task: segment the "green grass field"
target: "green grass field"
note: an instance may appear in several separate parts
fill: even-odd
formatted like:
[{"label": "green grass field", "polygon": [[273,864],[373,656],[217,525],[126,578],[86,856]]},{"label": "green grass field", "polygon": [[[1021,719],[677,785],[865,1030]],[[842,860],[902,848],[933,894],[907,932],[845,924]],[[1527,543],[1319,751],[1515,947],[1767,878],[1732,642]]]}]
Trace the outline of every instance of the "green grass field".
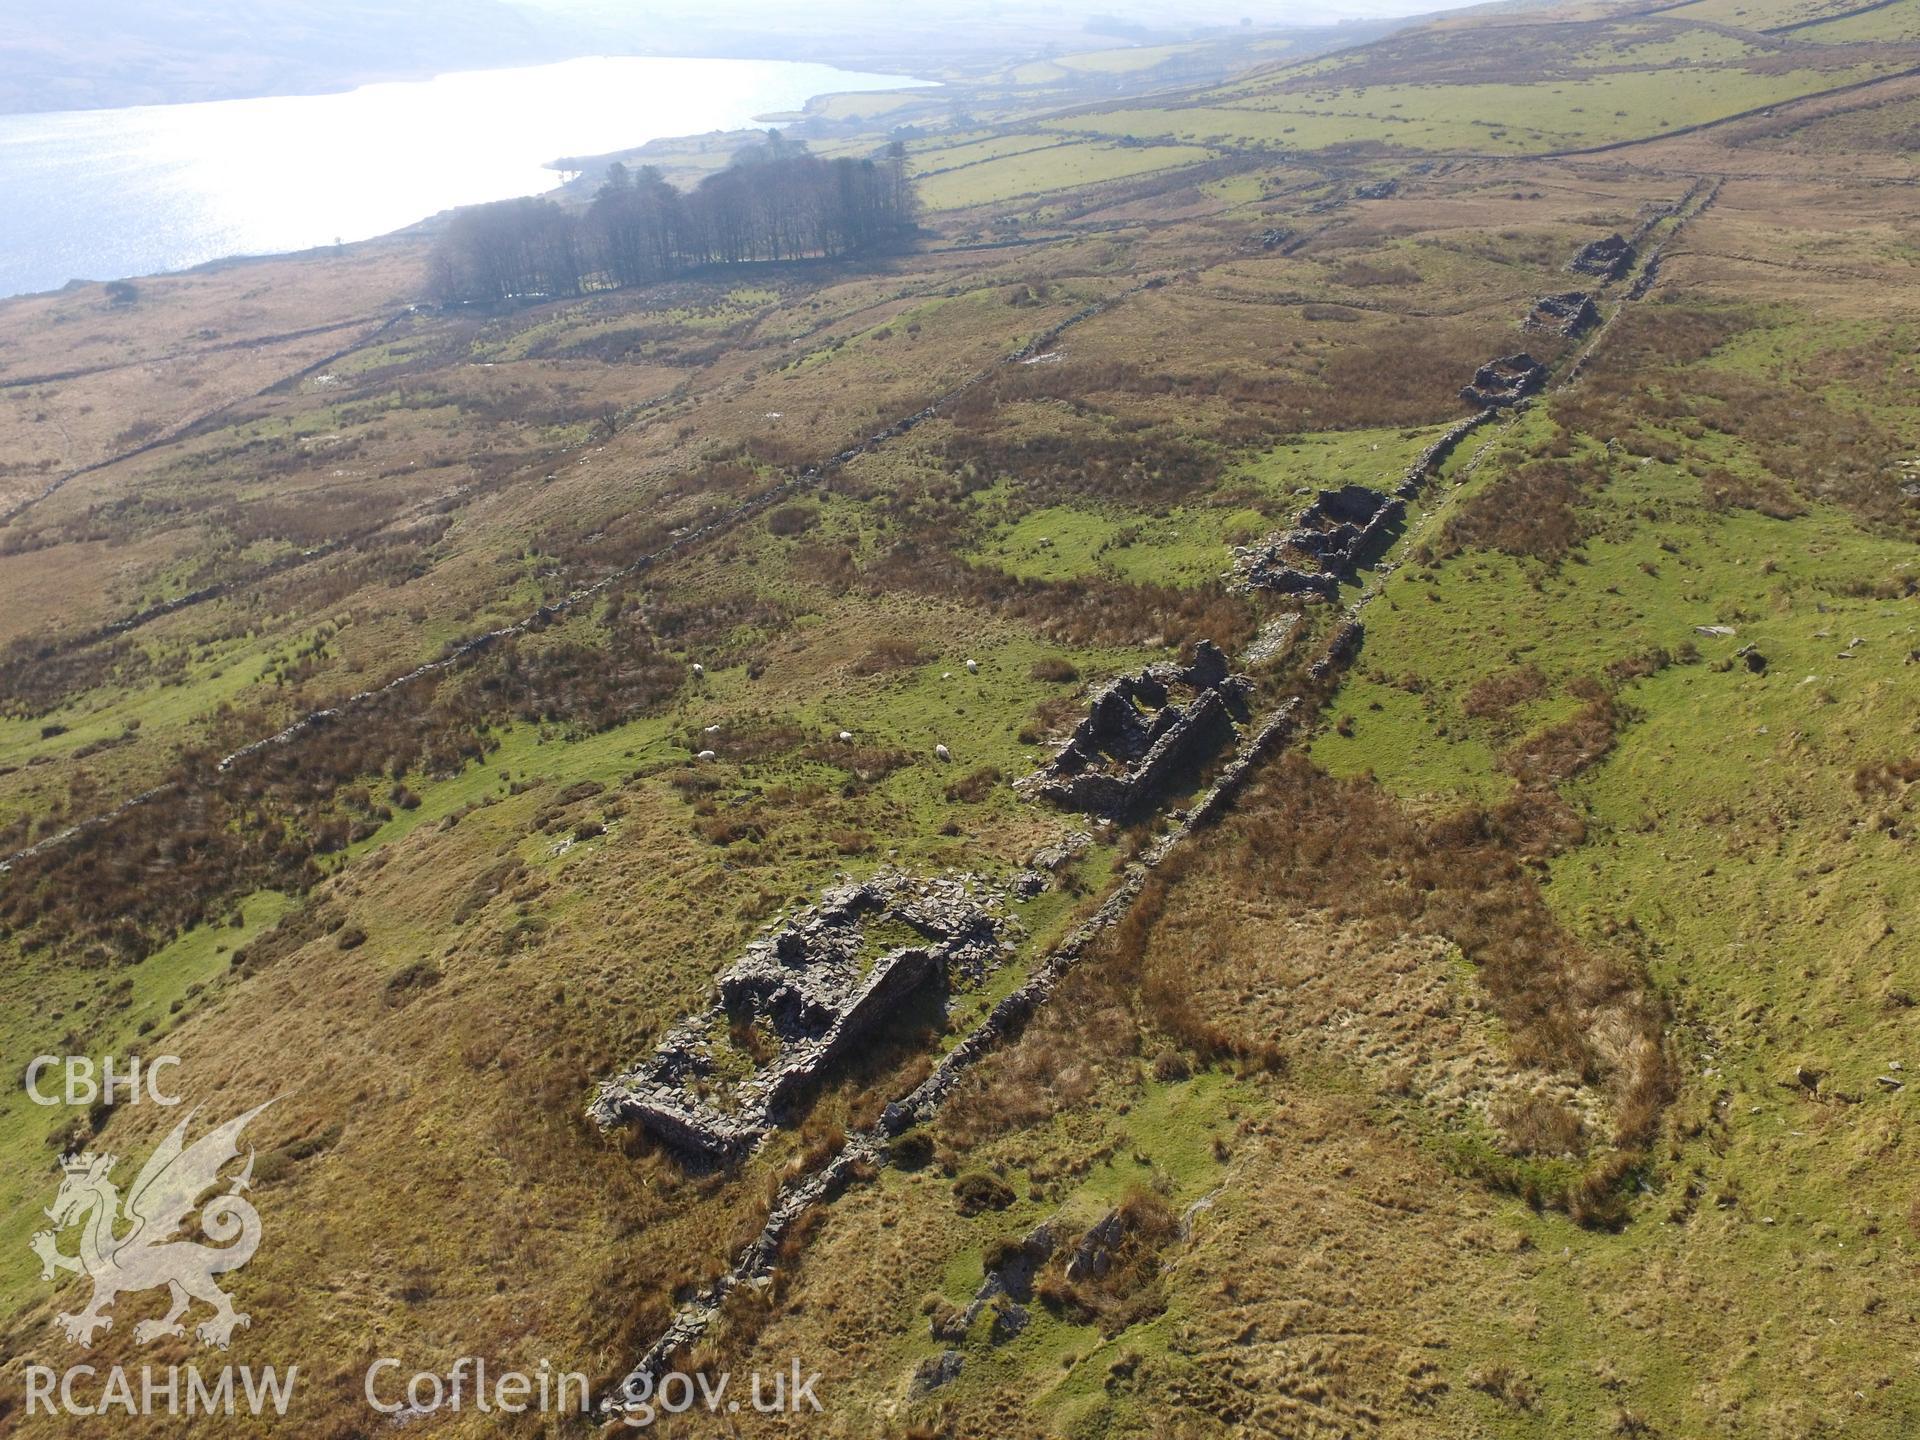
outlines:
[{"label": "green grass field", "polygon": [[1212,145],[1248,145],[1307,150],[1369,141],[1404,150],[1514,154],[1587,148],[1660,135],[1894,71],[1894,62],[1762,74],[1738,67],[1624,72],[1552,84],[1384,85],[1313,92],[1282,91],[1231,99],[1220,105],[1099,112],[1046,123],[1065,132],[1148,136]]},{"label": "green grass field", "polygon": [[923,204],[932,212],[966,208],[1041,195],[1203,162],[1210,156],[1206,149],[1191,145],[1154,145],[1122,148],[1092,141],[1039,147],[964,164],[964,167],[928,176],[920,185]]}]

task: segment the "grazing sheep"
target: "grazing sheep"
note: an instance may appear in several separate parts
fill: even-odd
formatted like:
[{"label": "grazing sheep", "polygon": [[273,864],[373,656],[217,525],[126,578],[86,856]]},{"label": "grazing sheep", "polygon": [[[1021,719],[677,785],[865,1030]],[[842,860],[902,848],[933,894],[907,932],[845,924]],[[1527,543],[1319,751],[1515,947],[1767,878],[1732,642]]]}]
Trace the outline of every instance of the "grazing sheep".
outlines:
[{"label": "grazing sheep", "polygon": [[969,658],[965,663],[965,667],[969,674],[976,675],[979,673],[979,665],[977,661]]},{"label": "grazing sheep", "polygon": [[846,730],[840,730],[837,736],[838,741],[842,743],[850,743],[854,738],[851,732]]},{"label": "grazing sheep", "polygon": [[717,752],[711,749],[705,749],[697,753],[696,759],[703,762],[717,760]]},{"label": "grazing sheep", "polygon": [[695,678],[703,678],[705,674],[704,666],[698,662],[691,665],[691,672]]},{"label": "grazing sheep", "polygon": [[703,733],[709,735],[713,735],[720,732],[721,726],[717,724],[706,726]]},{"label": "grazing sheep", "polygon": [[935,754],[937,759],[941,761],[947,761],[951,760],[951,753],[948,747],[944,744],[937,744],[935,748]]}]

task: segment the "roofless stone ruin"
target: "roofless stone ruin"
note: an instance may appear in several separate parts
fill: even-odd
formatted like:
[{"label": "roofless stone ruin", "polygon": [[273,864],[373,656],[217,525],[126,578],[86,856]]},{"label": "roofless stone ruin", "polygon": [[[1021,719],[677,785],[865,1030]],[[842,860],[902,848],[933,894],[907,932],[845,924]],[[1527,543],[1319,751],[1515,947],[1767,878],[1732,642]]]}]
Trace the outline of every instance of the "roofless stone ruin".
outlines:
[{"label": "roofless stone ruin", "polygon": [[603,1085],[589,1112],[603,1128],[634,1123],[673,1149],[719,1163],[738,1157],[792,1116],[801,1098],[863,1040],[870,1038],[915,997],[960,976],[977,981],[1010,950],[1015,923],[999,911],[996,896],[972,879],[917,879],[893,872],[833,889],[770,936],[756,941],[719,977],[717,998],[707,1010],[672,1027],[647,1061]]},{"label": "roofless stone ruin", "polygon": [[1226,655],[1210,641],[1200,641],[1189,665],[1157,664],[1110,682],[1094,695],[1087,713],[1050,763],[1018,785],[1028,795],[1072,810],[1123,819],[1149,807],[1177,776],[1190,772],[1235,738],[1237,721],[1245,720],[1252,683],[1246,677],[1230,674]]}]

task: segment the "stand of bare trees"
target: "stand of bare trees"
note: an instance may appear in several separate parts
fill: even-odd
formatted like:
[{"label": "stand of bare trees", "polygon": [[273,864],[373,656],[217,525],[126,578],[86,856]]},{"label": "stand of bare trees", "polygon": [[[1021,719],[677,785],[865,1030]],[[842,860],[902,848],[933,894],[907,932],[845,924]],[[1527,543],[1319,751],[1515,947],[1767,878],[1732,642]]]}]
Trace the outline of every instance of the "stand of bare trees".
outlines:
[{"label": "stand of bare trees", "polygon": [[680,192],[650,166],[633,173],[616,163],[584,214],[547,200],[527,197],[458,211],[432,256],[431,290],[444,303],[505,300],[525,296],[573,296],[595,289],[642,285],[702,266],[840,256],[885,249],[914,229],[915,199],[902,146],[895,144],[879,159],[821,159],[770,131],[764,143],[741,151],[727,169],[707,177],[691,192]]}]

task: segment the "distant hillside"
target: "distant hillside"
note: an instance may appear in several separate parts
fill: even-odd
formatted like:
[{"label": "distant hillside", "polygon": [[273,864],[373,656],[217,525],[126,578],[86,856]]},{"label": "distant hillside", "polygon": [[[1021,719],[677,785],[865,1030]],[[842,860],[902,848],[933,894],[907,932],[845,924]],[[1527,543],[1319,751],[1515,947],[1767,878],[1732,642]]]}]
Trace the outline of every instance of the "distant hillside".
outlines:
[{"label": "distant hillside", "polygon": [[1216,86],[1078,112],[1043,124],[1061,132],[1233,149],[1285,151],[1334,149],[1353,154],[1513,155],[1591,151],[1683,133],[1786,102],[1911,72],[1919,56],[1898,43],[1916,10],[1913,0],[1845,9],[1830,0],[1774,0],[1773,4],[1699,0],[1683,7],[1550,23],[1516,15],[1473,10],[1332,55],[1266,67]]},{"label": "distant hillside", "polygon": [[[1105,17],[1094,0],[1040,6],[943,0],[905,10],[873,0],[841,0],[823,14],[817,6],[791,12],[732,0],[636,5],[603,0],[280,0],[264,7],[233,0],[13,0],[0,35],[0,113],[107,107],[336,90],[382,79],[419,78],[456,69],[529,64],[587,54],[665,55],[804,60],[841,66],[977,79],[1023,61],[1045,66],[1064,55],[1100,48],[1145,55],[1149,63],[1113,68],[1143,82],[1160,53],[1230,46],[1256,26],[1324,37],[1313,49],[1373,38],[1393,23],[1373,19],[1331,26],[1335,11],[1315,5],[1249,6],[1210,3],[1144,24],[1151,11],[1123,6]],[[1216,66],[1185,76],[1154,76],[1154,83],[1206,81],[1223,72]],[[1339,12],[1377,9],[1369,0],[1351,0]]]},{"label": "distant hillside", "polygon": [[582,33],[560,18],[539,19],[498,0],[418,0],[399,6],[388,0],[277,0],[270,6],[241,8],[211,0],[11,0],[7,22],[0,30],[0,113],[195,101],[336,89],[383,78],[424,76],[439,71],[565,58],[587,47]]}]

